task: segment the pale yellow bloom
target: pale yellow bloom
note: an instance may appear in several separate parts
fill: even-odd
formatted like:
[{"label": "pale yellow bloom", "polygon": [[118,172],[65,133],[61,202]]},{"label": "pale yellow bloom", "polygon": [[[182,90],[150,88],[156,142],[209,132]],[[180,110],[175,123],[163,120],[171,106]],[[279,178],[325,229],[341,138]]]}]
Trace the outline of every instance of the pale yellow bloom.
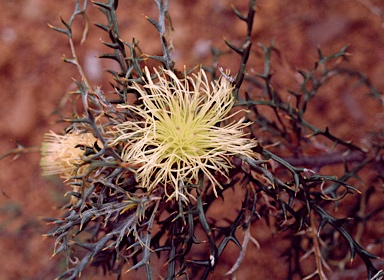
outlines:
[{"label": "pale yellow bloom", "polygon": [[250,123],[243,123],[243,119],[225,124],[234,116],[229,114],[235,101],[233,95],[233,87],[229,81],[222,77],[216,82],[209,83],[204,70],[184,79],[180,79],[171,71],[167,70],[155,71],[157,83],[152,80],[149,70],[145,69],[147,83],[142,87],[134,82],[132,88],[139,92],[143,104],[139,106],[125,105],[119,106],[131,110],[136,118],[116,126],[120,134],[114,143],[124,143],[122,158],[129,164],[137,167],[136,180],[150,191],[160,184],[167,190],[166,186],[172,186],[173,192],[166,194],[171,198],[188,200],[185,185],[197,184],[200,171],[204,174],[212,184],[215,192],[217,187],[221,187],[213,172],[218,172],[225,177],[231,167],[230,157],[238,155],[253,157],[252,148],[256,146],[256,141],[248,139],[242,130]]},{"label": "pale yellow bloom", "polygon": [[40,165],[42,169],[42,173],[44,176],[56,174],[60,175],[63,178],[68,179],[73,176],[80,173],[80,174],[85,171],[86,165],[82,166],[79,169],[78,166],[84,162],[82,158],[84,154],[84,147],[93,147],[97,140],[92,133],[79,133],[73,132],[63,135],[58,135],[51,131],[50,133],[46,133],[42,144]]}]

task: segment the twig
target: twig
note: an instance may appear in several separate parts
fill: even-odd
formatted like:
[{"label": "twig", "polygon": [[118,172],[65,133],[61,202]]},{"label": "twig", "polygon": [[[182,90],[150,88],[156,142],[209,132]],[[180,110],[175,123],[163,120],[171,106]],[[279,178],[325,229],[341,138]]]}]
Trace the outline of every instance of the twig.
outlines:
[{"label": "twig", "polygon": [[360,162],[368,156],[366,154],[359,151],[353,151],[345,155],[345,153],[340,153],[328,154],[316,156],[307,156],[298,158],[290,157],[284,157],[283,159],[289,163],[294,166],[305,166],[309,168],[313,168],[315,167],[320,168],[324,166],[350,162]]}]

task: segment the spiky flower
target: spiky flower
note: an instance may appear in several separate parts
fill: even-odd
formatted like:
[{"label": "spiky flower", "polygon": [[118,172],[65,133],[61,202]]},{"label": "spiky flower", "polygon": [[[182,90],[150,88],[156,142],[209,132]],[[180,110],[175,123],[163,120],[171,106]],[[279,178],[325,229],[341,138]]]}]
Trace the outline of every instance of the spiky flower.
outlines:
[{"label": "spiky flower", "polygon": [[87,165],[79,166],[84,162],[82,158],[86,147],[93,147],[97,140],[92,133],[81,133],[73,132],[63,135],[58,135],[51,131],[50,133],[46,133],[42,144],[40,165],[44,176],[56,174],[60,175],[62,178],[67,179],[77,174],[84,172]]},{"label": "spiky flower", "polygon": [[[139,183],[150,191],[160,185],[164,187],[166,195],[170,198],[188,200],[188,193],[184,187],[196,183],[201,172],[209,179],[216,194],[216,187],[222,187],[215,176],[215,172],[225,176],[231,167],[231,157],[238,155],[249,157],[253,156],[252,148],[257,144],[255,140],[246,139],[243,129],[250,124],[241,120],[229,122],[235,114],[229,115],[235,101],[233,95],[233,85],[222,76],[217,82],[210,83],[203,69],[196,74],[180,79],[171,71],[163,69],[159,72],[155,70],[157,82],[153,80],[147,67],[145,70],[147,83],[142,87],[135,82],[132,87],[141,95],[142,106],[124,105],[120,106],[131,111],[134,117],[130,120],[120,124],[116,127],[120,134],[114,144],[124,142],[122,157],[128,164],[137,167],[136,178]],[[167,192],[167,186],[172,186],[172,193]]]}]

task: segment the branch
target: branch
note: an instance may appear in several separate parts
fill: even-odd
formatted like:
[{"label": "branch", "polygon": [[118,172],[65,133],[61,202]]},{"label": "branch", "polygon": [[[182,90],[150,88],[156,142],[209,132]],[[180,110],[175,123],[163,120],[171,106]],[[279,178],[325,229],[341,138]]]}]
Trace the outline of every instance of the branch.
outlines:
[{"label": "branch", "polygon": [[284,158],[284,160],[294,166],[304,166],[310,168],[316,168],[314,167],[320,168],[324,166],[337,164],[349,162],[361,162],[366,158],[366,154],[359,151],[352,151],[346,155],[343,153],[325,154],[317,156],[307,156],[299,158],[291,157]]}]

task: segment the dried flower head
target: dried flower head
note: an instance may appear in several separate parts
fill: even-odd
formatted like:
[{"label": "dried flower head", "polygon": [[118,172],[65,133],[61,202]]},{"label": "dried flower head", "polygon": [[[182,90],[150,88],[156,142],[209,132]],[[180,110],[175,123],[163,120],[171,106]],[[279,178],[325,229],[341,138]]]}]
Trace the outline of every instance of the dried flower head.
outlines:
[{"label": "dried flower head", "polygon": [[[131,87],[140,93],[141,106],[124,105],[120,107],[129,109],[135,115],[135,119],[120,124],[116,127],[120,134],[114,143],[125,142],[122,157],[129,164],[137,167],[136,180],[150,191],[160,184],[164,186],[166,194],[172,198],[187,200],[188,193],[184,186],[197,183],[200,171],[204,174],[212,184],[215,192],[215,187],[221,187],[213,172],[218,172],[225,177],[231,167],[230,157],[237,155],[253,157],[252,147],[256,146],[256,141],[247,139],[242,129],[249,125],[241,120],[224,125],[235,114],[229,115],[235,100],[233,96],[233,87],[229,81],[222,77],[216,82],[209,83],[204,70],[180,80],[172,71],[162,69],[160,73],[155,69],[157,84],[152,80],[149,70],[145,68],[147,83],[142,87],[136,83]],[[170,184],[173,188],[173,193],[167,193],[167,188]]]},{"label": "dried flower head", "polygon": [[83,173],[87,165],[84,165],[78,168],[79,165],[83,163],[82,157],[84,154],[84,149],[87,147],[93,147],[97,140],[92,133],[81,133],[73,132],[63,135],[58,135],[51,131],[50,133],[46,133],[42,144],[40,165],[44,176],[58,174],[63,178],[68,179],[76,174]]}]

